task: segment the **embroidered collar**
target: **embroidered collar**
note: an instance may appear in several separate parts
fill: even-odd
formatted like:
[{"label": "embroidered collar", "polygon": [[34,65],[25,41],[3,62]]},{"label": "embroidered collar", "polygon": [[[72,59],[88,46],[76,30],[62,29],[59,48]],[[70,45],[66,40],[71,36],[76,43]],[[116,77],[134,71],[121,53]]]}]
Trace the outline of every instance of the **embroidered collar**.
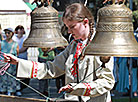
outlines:
[{"label": "embroidered collar", "polygon": [[83,41],[79,40],[75,40],[76,42],[75,53],[74,51],[73,58],[73,66],[69,69],[71,69],[71,72],[74,77],[77,77],[78,68],[79,66],[78,65],[80,57],[82,53],[82,51],[87,45],[86,46],[88,39],[87,39]]}]

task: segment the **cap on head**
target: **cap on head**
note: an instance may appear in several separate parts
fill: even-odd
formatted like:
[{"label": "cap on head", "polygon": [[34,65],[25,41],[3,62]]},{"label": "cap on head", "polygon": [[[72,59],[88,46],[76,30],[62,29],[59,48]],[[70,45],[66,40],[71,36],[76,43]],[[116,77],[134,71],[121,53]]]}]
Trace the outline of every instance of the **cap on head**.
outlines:
[{"label": "cap on head", "polygon": [[3,30],[5,31],[9,31],[13,32],[15,31],[11,28],[7,28]]}]

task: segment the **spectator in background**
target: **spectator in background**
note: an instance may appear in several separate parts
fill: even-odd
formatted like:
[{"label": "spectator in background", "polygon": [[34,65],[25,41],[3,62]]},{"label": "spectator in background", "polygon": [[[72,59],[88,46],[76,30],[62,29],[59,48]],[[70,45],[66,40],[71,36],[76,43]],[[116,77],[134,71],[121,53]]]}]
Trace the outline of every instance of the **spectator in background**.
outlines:
[{"label": "spectator in background", "polygon": [[[138,82],[138,78],[136,77],[138,77],[137,73],[138,69],[138,58],[136,57],[132,57],[132,92],[134,97],[137,97],[138,96],[137,92]],[[137,32],[135,36],[135,37],[137,41],[138,42]]]},{"label": "spectator in background", "polygon": [[[23,47],[23,42],[26,40],[27,36],[26,38],[24,27],[22,25],[18,25],[15,29],[15,33],[13,37],[12,38],[14,41],[18,43],[19,47],[19,53],[18,58],[24,59],[27,60],[28,59],[27,54],[27,50],[28,48],[27,47]],[[21,95],[21,92],[19,92],[25,88],[27,87],[21,83],[21,90],[20,90],[15,94],[20,95]],[[29,84],[30,79],[26,78],[27,79],[23,79],[22,81],[27,84]]]},{"label": "spectator in background", "polygon": [[137,91],[138,80],[137,76],[138,66],[138,62],[136,61],[138,61],[137,57],[132,57],[132,93],[134,97],[137,97],[138,96]]},{"label": "spectator in background", "polygon": [[[12,36],[14,35],[14,32],[12,28],[6,28],[8,29],[4,29],[6,37],[6,39],[1,41],[0,48],[0,50],[1,52],[9,54],[9,53],[15,56],[17,56],[19,53],[19,48],[18,43],[12,40]],[[15,80],[15,79],[10,76],[6,74],[2,75],[0,75],[0,91],[2,94],[6,94],[7,92],[7,95],[15,95],[16,91],[19,90],[20,90],[20,86],[19,82]],[[14,76],[16,76],[16,65],[11,64],[10,66],[11,67],[7,69],[7,72],[13,75]]]},{"label": "spectator in background", "polygon": [[[44,48],[43,49],[39,48],[38,48],[39,53],[38,58],[38,62],[41,62],[46,63],[48,61],[53,61],[53,60],[55,56],[55,54],[53,50],[52,49]],[[43,79],[39,80],[39,91],[45,95],[48,96],[48,79]]]},{"label": "spectator in background", "polygon": [[116,59],[117,59],[115,63],[118,67],[118,69],[116,69],[118,73],[117,74],[116,76],[118,76],[117,80],[118,78],[117,82],[116,87],[115,89],[119,92],[126,92],[126,94],[129,90],[129,77],[128,62],[128,58],[126,57],[116,57]]}]

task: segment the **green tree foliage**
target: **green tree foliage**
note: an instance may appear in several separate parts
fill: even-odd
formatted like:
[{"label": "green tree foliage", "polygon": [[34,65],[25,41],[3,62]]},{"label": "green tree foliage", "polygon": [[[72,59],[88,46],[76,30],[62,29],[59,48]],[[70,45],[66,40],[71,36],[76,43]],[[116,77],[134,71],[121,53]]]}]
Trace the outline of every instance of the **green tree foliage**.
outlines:
[{"label": "green tree foliage", "polygon": [[135,31],[138,26],[138,0],[133,0],[133,18],[134,30],[135,28]]},{"label": "green tree foliage", "polygon": [[133,20],[134,30],[136,30],[138,26],[138,10],[134,10],[136,11],[133,11]]},{"label": "green tree foliage", "polygon": [[88,7],[92,12],[95,18],[96,21],[97,18],[97,13],[100,8],[104,6],[103,3],[104,0],[89,0],[89,2],[87,6],[88,6]]},{"label": "green tree foliage", "polygon": [[138,10],[138,0],[133,0],[133,8],[134,12],[136,10]]}]

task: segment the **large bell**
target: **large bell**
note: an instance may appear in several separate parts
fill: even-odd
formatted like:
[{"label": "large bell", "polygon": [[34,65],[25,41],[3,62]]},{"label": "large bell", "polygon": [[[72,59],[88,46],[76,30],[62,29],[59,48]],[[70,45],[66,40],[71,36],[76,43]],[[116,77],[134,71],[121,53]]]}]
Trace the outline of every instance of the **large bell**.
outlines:
[{"label": "large bell", "polygon": [[53,8],[53,7],[49,5],[50,6],[45,7],[43,6],[34,10],[31,15],[31,29],[30,33],[28,37],[24,43],[24,47],[34,47],[45,48],[58,47],[67,46],[68,44],[64,37],[62,35],[60,31],[60,28],[58,20],[58,11]]},{"label": "large bell", "polygon": [[104,56],[114,56],[127,57],[131,57],[138,56],[138,44],[136,40],[135,39],[133,31],[134,31],[133,27],[132,18],[132,11],[124,5],[124,3],[120,5],[118,4],[113,3],[112,5],[109,5],[99,9],[98,14],[98,20],[97,24],[96,33],[94,37],[91,42],[86,49],[85,54],[91,55]]}]

